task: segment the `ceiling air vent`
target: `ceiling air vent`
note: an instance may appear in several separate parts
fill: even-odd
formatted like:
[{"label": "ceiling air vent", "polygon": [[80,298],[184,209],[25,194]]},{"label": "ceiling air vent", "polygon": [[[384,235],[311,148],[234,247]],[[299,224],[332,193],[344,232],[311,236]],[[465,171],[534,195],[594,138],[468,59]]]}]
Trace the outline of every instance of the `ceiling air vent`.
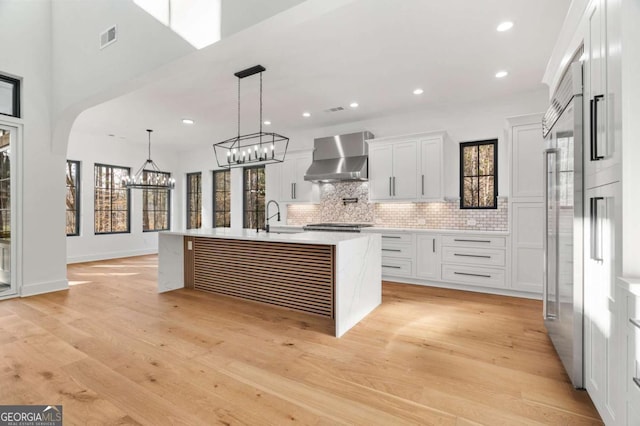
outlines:
[{"label": "ceiling air vent", "polygon": [[114,25],[106,30],[100,34],[100,49],[102,49],[108,46],[116,41],[117,39],[116,35],[117,31],[116,26]]},{"label": "ceiling air vent", "polygon": [[323,111],[325,112],[330,113],[342,111],[344,110],[344,108],[339,106],[339,107],[330,108]]}]

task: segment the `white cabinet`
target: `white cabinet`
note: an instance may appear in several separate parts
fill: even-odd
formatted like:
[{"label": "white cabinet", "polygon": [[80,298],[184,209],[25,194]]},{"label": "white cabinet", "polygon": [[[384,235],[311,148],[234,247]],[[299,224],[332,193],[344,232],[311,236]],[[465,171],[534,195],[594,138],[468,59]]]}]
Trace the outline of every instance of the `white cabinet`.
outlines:
[{"label": "white cabinet", "polygon": [[417,192],[417,166],[418,162],[417,149],[417,142],[413,140],[399,142],[386,142],[382,144],[369,142],[369,165],[370,197],[371,201],[390,200],[411,200],[416,198]]},{"label": "white cabinet", "polygon": [[419,140],[419,147],[420,161],[417,181],[419,186],[418,191],[418,201],[443,201],[443,142],[444,134],[439,135]]},{"label": "white cabinet", "polygon": [[625,361],[620,349],[625,346],[621,338],[620,327],[625,327],[617,317],[623,301],[617,300],[615,288],[615,271],[619,270],[620,254],[619,218],[621,212],[619,183],[614,183],[585,191],[585,215],[587,219],[585,229],[584,294],[585,310],[585,385],[595,405],[606,424],[624,424],[620,420],[624,413],[624,388],[623,378]]},{"label": "white cabinet", "polygon": [[534,293],[541,295],[543,286],[544,254],[544,186],[543,154],[545,147],[545,142],[542,136],[542,114],[533,114],[508,119],[509,151],[510,192],[509,203],[509,210],[511,230],[510,271],[509,287],[513,290]]},{"label": "white cabinet", "polygon": [[585,187],[591,188],[619,180],[620,176],[619,166],[621,155],[619,131],[620,131],[620,111],[621,105],[619,89],[621,82],[620,69],[619,46],[616,46],[619,30],[614,28],[618,25],[607,26],[608,13],[614,18],[620,6],[610,0],[593,0],[588,11],[588,29],[585,47],[587,60],[584,67],[585,109]]},{"label": "white cabinet", "polygon": [[440,280],[440,260],[439,256],[440,246],[440,239],[438,235],[418,233],[416,236],[416,245],[417,249],[416,258],[416,276],[419,278],[434,280]]},{"label": "white cabinet", "polygon": [[502,289],[506,287],[506,255],[505,251],[506,241],[505,237],[492,237],[481,235],[457,234],[443,237],[442,246],[442,280],[449,282],[467,285]]},{"label": "white cabinet", "polygon": [[444,180],[443,175],[443,157],[445,133],[441,131],[369,140],[369,177],[370,201],[442,201]]},{"label": "white cabinet", "polygon": [[383,232],[381,236],[382,242],[382,272],[383,276],[388,276],[399,277],[404,276],[409,277],[413,275],[413,266],[415,262],[414,234],[410,233],[401,233]]},{"label": "white cabinet", "polygon": [[316,184],[304,180],[304,176],[312,161],[312,152],[304,151],[306,152],[295,152],[287,154],[285,161],[281,163],[267,165],[266,173],[267,177],[267,195],[268,199],[274,199],[281,202],[317,202],[319,192]]}]

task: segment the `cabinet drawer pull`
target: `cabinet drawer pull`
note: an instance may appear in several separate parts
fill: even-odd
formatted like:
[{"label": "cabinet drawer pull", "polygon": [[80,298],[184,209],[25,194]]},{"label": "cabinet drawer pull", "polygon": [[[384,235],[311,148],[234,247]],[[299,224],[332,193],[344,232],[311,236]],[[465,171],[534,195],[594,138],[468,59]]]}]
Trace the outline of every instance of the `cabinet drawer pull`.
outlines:
[{"label": "cabinet drawer pull", "polygon": [[633,381],[637,387],[638,386],[640,389],[640,378],[634,377],[633,376]]},{"label": "cabinet drawer pull", "polygon": [[395,252],[400,252],[403,250],[399,249],[387,249],[383,248],[382,251]]},{"label": "cabinet drawer pull", "polygon": [[382,238],[398,239],[402,239],[401,238],[400,236],[390,236],[382,235]]},{"label": "cabinet drawer pull", "polygon": [[640,328],[640,319],[636,319],[630,318],[629,320],[631,324],[633,324],[635,327]]},{"label": "cabinet drawer pull", "polygon": [[491,275],[478,274],[468,273],[458,272],[454,272],[454,274],[458,275],[471,276],[487,278],[491,278]]},{"label": "cabinet drawer pull", "polygon": [[382,265],[382,267],[386,268],[401,269],[401,267],[400,266],[388,265]]},{"label": "cabinet drawer pull", "polygon": [[470,242],[487,243],[491,243],[491,241],[489,240],[482,240],[464,239],[454,239],[454,241],[459,242]]},{"label": "cabinet drawer pull", "polygon": [[481,258],[485,258],[489,259],[492,257],[488,255],[480,255],[464,254],[454,253],[454,256],[466,257]]}]

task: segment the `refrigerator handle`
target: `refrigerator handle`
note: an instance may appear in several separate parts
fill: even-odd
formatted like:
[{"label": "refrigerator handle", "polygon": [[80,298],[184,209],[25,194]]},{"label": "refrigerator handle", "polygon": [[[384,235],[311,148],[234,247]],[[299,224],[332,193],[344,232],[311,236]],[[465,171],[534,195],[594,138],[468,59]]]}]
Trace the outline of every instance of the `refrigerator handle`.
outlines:
[{"label": "refrigerator handle", "polygon": [[556,155],[558,151],[556,148],[545,149],[543,156],[544,176],[544,195],[545,193],[544,202],[544,229],[545,234],[543,239],[544,253],[543,293],[543,319],[549,319],[554,317],[549,315],[548,311],[549,279],[548,281],[549,265],[550,260],[549,257],[548,237],[549,223],[549,192],[548,194],[549,186],[549,165],[548,160],[551,155]]},{"label": "refrigerator handle", "polygon": [[598,103],[602,100],[604,100],[604,95],[598,95],[590,100],[590,161],[598,161],[604,159],[604,156],[599,153],[599,145],[600,141],[598,139]]},{"label": "refrigerator handle", "polygon": [[602,218],[599,212],[599,202],[604,201],[604,197],[592,197],[590,200],[590,226],[591,230],[590,247],[590,256],[592,260],[599,261],[603,260],[601,236],[602,230]]}]

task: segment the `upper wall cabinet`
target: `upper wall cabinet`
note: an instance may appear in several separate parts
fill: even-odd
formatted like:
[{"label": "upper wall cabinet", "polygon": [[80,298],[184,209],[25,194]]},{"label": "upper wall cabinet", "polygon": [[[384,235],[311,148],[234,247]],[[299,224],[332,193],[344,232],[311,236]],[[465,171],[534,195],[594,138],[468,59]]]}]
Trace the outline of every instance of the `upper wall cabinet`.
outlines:
[{"label": "upper wall cabinet", "polygon": [[536,116],[536,122],[527,124],[521,123],[515,123],[510,127],[511,137],[511,192],[510,196],[513,201],[541,201],[544,195],[543,190],[543,152],[545,147],[544,140],[542,136],[541,117]]},{"label": "upper wall cabinet", "polygon": [[369,167],[370,201],[428,201],[441,200],[443,180],[442,173],[444,132],[431,133],[369,140]]},{"label": "upper wall cabinet", "polygon": [[620,148],[616,134],[620,129],[620,112],[621,104],[619,99],[620,73],[620,61],[614,45],[619,37],[617,31],[610,31],[607,24],[608,15],[616,15],[615,2],[604,0],[594,0],[588,12],[588,30],[585,42],[584,88],[585,114],[585,186],[591,188],[620,180]]},{"label": "upper wall cabinet", "polygon": [[282,202],[318,202],[318,187],[311,182],[304,180],[304,176],[312,161],[312,151],[300,151],[288,153],[283,163],[268,165],[267,174],[267,192],[269,197]]}]

